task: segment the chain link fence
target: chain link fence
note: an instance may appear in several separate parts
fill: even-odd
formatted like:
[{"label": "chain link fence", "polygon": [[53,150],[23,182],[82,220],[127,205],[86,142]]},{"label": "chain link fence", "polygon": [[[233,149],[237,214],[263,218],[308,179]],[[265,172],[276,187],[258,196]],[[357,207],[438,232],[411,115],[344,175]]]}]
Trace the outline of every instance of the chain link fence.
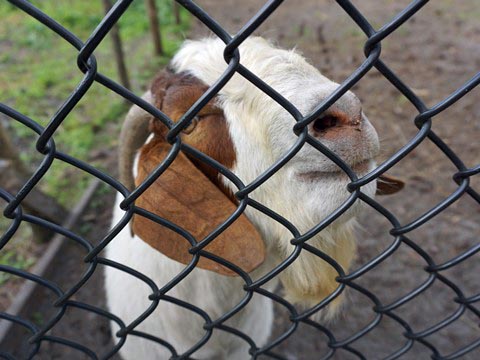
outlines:
[{"label": "chain link fence", "polygon": [[[308,243],[309,236],[298,234],[292,241],[296,251],[306,251],[317,256],[337,270],[339,286],[331,296],[313,308],[299,313],[292,304],[264,289],[247,274],[223,259],[209,258],[239,273],[246,282],[245,291],[269,297],[289,311],[291,324],[287,331],[261,348],[247,335],[207,316],[202,310],[171,298],[146,277],[127,267],[102,257],[101,252],[129,222],[134,214],[148,215],[152,219],[156,218],[134,205],[134,200],[146,190],[149,180],[159,176],[160,171],[154,171],[133,194],[114,178],[86,163],[57,150],[53,138],[58,128],[87,91],[96,82],[144,109],[163,122],[169,129],[168,140],[218,170],[219,165],[208,158],[195,153],[180,141],[179,133],[196,114],[192,113],[182,121],[175,124],[157,109],[117,83],[97,71],[97,61],[93,53],[117,21],[128,8],[132,0],[118,0],[85,43],[27,1],[9,0],[9,2],[36,19],[78,50],[77,66],[84,74],[83,79],[60,107],[44,129],[34,120],[0,102],[0,110],[9,120],[19,122],[39,135],[35,149],[44,156],[42,163],[17,194],[11,194],[0,187],[0,197],[8,203],[2,214],[12,222],[0,240],[0,249],[9,241],[23,222],[39,225],[60,234],[85,248],[85,260],[89,266],[81,280],[67,291],[62,291],[54,282],[10,266],[0,265],[0,271],[32,281],[56,294],[57,298],[53,306],[57,313],[40,327],[26,319],[0,311],[0,318],[27,329],[31,335],[28,340],[32,347],[28,358],[34,358],[43,343],[52,342],[76,349],[90,358],[98,358],[97,353],[75,341],[50,335],[49,331],[66,315],[67,308],[76,308],[99,315],[117,323],[120,328],[117,343],[106,352],[105,358],[111,357],[119,351],[128,336],[140,336],[167,348],[174,359],[194,359],[196,351],[208,341],[208,336],[182,355],[165,341],[135,329],[153,311],[160,300],[172,302],[204,317],[206,333],[210,334],[216,329],[227,332],[248,342],[252,358],[286,359],[275,350],[278,345],[287,340],[301,323],[327,336],[329,352],[320,356],[328,360],[341,349],[360,359],[366,358],[352,344],[376,328],[383,317],[388,317],[403,329],[404,345],[391,351],[388,359],[398,358],[409,352],[414,344],[419,344],[429,349],[432,359],[457,359],[480,347],[480,337],[475,341],[448,354],[442,353],[428,340],[429,336],[447,327],[467,312],[480,320],[480,312],[475,305],[480,299],[480,294],[466,296],[457,284],[444,275],[444,271],[458,265],[480,251],[480,243],[443,263],[436,263],[430,255],[409,237],[409,233],[425,224],[463,196],[467,196],[480,204],[480,195],[470,186],[471,178],[480,174],[480,164],[469,169],[448,145],[431,129],[434,118],[465,96],[480,83],[480,72],[447,97],[432,107],[427,107],[411,88],[407,86],[381,58],[381,42],[400,27],[426,4],[428,0],[414,1],[377,31],[353,3],[346,0],[335,1],[369,38],[364,44],[365,60],[341,85],[304,118],[293,105],[242,65],[237,48],[248,37],[283,3],[278,0],[268,1],[256,15],[233,37],[193,1],[181,0],[177,1],[225,43],[225,59],[229,65],[227,71],[217,83],[222,83],[236,72],[254,84],[295,117],[296,124],[292,131],[300,137],[294,147],[286,150],[284,156],[251,184],[242,185],[236,197],[288,227],[292,226],[272,211],[248,198],[248,194],[278,171],[307,142],[338,165],[351,179],[348,189],[351,195],[343,205],[308,233],[317,233],[333,222],[356,201],[360,200],[386,218],[391,225],[390,235],[394,238],[388,249],[347,275],[337,262]],[[372,68],[376,69],[419,110],[413,122],[418,129],[418,133],[392,156],[364,177],[358,178],[340,158],[307,134],[307,126],[366,75]],[[125,217],[95,247],[90,241],[71,231],[46,220],[23,212],[21,203],[47,172],[54,161],[66,162],[100,180],[124,196]],[[427,139],[431,141],[451,162],[457,170],[451,175],[458,188],[439,203],[410,223],[402,224],[392,212],[361,192],[362,186],[374,181]],[[153,290],[152,306],[130,324],[125,324],[120,318],[104,309],[73,300],[74,295],[96,271],[100,271],[105,266],[114,267],[141,280]],[[382,303],[377,295],[355,281],[384,261],[388,260],[401,244],[407,246],[425,260],[428,280],[392,303]],[[373,302],[374,320],[365,327],[346,339],[338,339],[327,325],[312,320],[311,315],[324,307],[347,288],[362,293]],[[457,310],[432,326],[417,332],[394,311],[436,283],[449,288],[457,295],[453,300]],[[295,259],[290,257],[262,279],[262,284],[274,277]],[[218,93],[220,85],[209,89],[202,99],[203,106]],[[193,253],[192,264],[207,254],[198,245]],[[183,280],[184,275],[174,278],[168,287],[174,286]],[[11,354],[0,350],[0,358],[13,359]],[[221,173],[233,179],[234,175],[225,167]],[[236,312],[249,303],[245,301],[232,311]],[[194,266],[189,266],[188,272],[194,271]],[[227,320],[229,314],[221,317]]]}]

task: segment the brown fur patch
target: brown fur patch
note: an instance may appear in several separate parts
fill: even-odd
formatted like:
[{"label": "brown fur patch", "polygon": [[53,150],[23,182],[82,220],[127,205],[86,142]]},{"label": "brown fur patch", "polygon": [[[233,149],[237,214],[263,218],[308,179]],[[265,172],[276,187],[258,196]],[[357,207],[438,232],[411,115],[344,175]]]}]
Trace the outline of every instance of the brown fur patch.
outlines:
[{"label": "brown fur patch", "polygon": [[[192,132],[188,134],[182,134],[182,139],[186,144],[190,145],[214,159],[226,167],[232,169],[236,160],[233,142],[230,136],[225,118],[221,109],[215,104],[216,98],[214,98],[198,113],[198,123]],[[207,91],[209,87],[193,76],[185,73],[174,74],[168,71],[162,71],[154,80],[151,87],[152,94],[155,100],[154,104],[175,122]],[[220,181],[217,170],[194,158],[187,155],[192,162],[216,185],[234,201],[234,196]],[[165,138],[168,129],[159,120],[152,120],[150,130],[160,137]]]},{"label": "brown fur patch", "polygon": [[[196,240],[200,241],[229,217],[236,209],[233,194],[221,183],[217,170],[192,157],[179,153],[173,162],[165,171],[136,201],[136,205],[173,222],[193,235]],[[194,128],[191,132],[181,134],[183,142],[190,145],[231,169],[235,162],[235,152],[224,115],[213,99],[198,113]],[[206,250],[240,267],[245,271],[250,272],[264,262],[265,252],[263,241],[255,228],[245,215],[241,215],[237,220],[207,246]],[[204,94],[208,87],[193,76],[183,73],[178,75],[165,70],[153,81],[151,89],[155,105],[175,122]],[[189,252],[191,246],[186,239],[175,232],[144,217],[135,215],[133,222],[133,231],[144,241],[170,258],[185,264],[191,262],[192,256]],[[168,129],[160,121],[153,119],[150,124],[150,129],[154,134],[154,138],[141,149],[137,177],[135,182],[137,186],[164,160],[171,148],[165,139]],[[196,266],[226,275],[237,275],[229,269],[202,256]]]},{"label": "brown fur patch", "polygon": [[[136,205],[174,223],[189,232],[197,241],[201,241],[232,214],[236,209],[236,205],[227,198],[183,153],[179,153],[173,162],[165,171],[136,201]],[[255,228],[243,214],[204,249],[238,266],[248,273],[264,262],[265,252],[263,241]],[[192,260],[192,256],[189,252],[191,245],[185,238],[168,228],[139,215],[134,215],[133,228],[134,233],[151,246],[168,257],[187,265]],[[169,144],[157,136],[141,149],[136,186],[140,185],[151,172],[164,160],[171,148]],[[201,257],[197,265],[201,268],[217,272],[224,275],[234,276],[236,273],[214,261]]]}]

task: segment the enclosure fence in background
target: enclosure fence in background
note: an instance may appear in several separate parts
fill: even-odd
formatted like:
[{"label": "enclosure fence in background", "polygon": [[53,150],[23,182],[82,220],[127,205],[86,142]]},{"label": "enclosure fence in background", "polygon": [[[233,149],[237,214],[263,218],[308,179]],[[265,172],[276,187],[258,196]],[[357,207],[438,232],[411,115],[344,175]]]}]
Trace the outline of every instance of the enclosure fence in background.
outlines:
[{"label": "enclosure fence in background", "polygon": [[[277,172],[306,142],[336,163],[351,179],[348,190],[351,194],[342,206],[305,235],[293,228],[292,239],[295,254],[305,250],[329,263],[338,273],[338,287],[332,295],[311,309],[301,312],[283,298],[264,289],[246,273],[224,260],[210,255],[199,246],[195,246],[191,263],[186,268],[188,273],[193,271],[199,258],[206,256],[236,272],[245,280],[245,292],[269,297],[290,312],[291,326],[281,335],[260,348],[256,344],[256,339],[226,325],[220,319],[227,319],[247,305],[250,299],[247,295],[241,303],[218,320],[209,318],[202,310],[172,297],[147,277],[125,266],[102,257],[101,252],[135,214],[146,214],[146,211],[134,206],[134,202],[147,188],[146,183],[153,177],[161,176],[163,163],[132,193],[112,177],[88,164],[57,150],[53,138],[58,128],[94,82],[98,83],[144,109],[169,127],[168,141],[178,145],[171,148],[171,154],[176,155],[180,149],[215,168],[236,184],[239,180],[227,169],[182,143],[179,134],[197,114],[190,111],[176,124],[152,105],[97,71],[97,61],[93,53],[116,22],[128,8],[132,0],[118,0],[85,43],[27,1],[8,0],[14,5],[39,21],[78,50],[77,66],[85,75],[76,88],[66,99],[45,128],[29,117],[0,102],[0,112],[7,116],[9,121],[19,122],[38,134],[36,150],[44,156],[43,161],[17,194],[12,194],[0,188],[0,197],[8,203],[2,214],[12,222],[0,240],[0,250],[12,237],[22,222],[33,223],[49,229],[81,245],[85,250],[85,257],[76,259],[80,265],[84,261],[88,263],[88,269],[76,285],[65,291],[51,281],[10,266],[0,265],[0,271],[35,282],[56,294],[58,298],[52,305],[57,312],[40,327],[27,319],[1,312],[0,318],[25,328],[32,334],[28,340],[31,345],[30,358],[35,357],[43,343],[53,342],[75,349],[91,358],[96,358],[100,355],[72,339],[65,339],[48,333],[66,314],[67,309],[73,307],[105,317],[119,324],[118,342],[101,357],[108,358],[118,352],[128,336],[138,336],[157,343],[170,351],[173,359],[195,359],[195,352],[208,341],[208,335],[181,355],[168,342],[137,330],[137,326],[154,311],[160,301],[168,301],[204,317],[206,334],[211,334],[214,330],[228,332],[249,343],[252,359],[261,356],[274,359],[287,359],[275,348],[294,333],[300,323],[327,336],[329,351],[321,356],[328,360],[339,348],[361,359],[366,357],[351,345],[374,329],[385,316],[396,322],[403,332],[404,340],[400,348],[393,349],[387,358],[394,359],[408,352],[414,344],[420,344],[429,349],[432,359],[455,359],[480,347],[480,339],[444,355],[426,337],[448,326],[467,311],[480,320],[480,312],[473,304],[480,301],[480,293],[468,297],[441,272],[459,264],[480,250],[480,243],[443,263],[436,263],[428,253],[408,237],[409,233],[426,223],[464,195],[480,204],[480,196],[470,185],[470,178],[480,173],[480,164],[468,169],[460,159],[432,129],[432,119],[455,103],[480,83],[480,72],[446,98],[430,108],[381,59],[381,42],[423,7],[429,0],[414,1],[377,31],[349,0],[336,0],[338,4],[368,37],[364,45],[365,60],[337,89],[318,105],[316,109],[304,117],[283,97],[242,65],[238,47],[253,32],[282,4],[282,0],[270,0],[261,9],[233,38],[212,18],[193,1],[183,0],[177,1],[204,24],[225,43],[224,57],[229,68],[201,98],[202,106],[212,99],[234,73],[238,73],[266,93],[295,118],[296,124],[292,130],[298,135],[298,141],[270,168],[250,184],[239,184],[236,196],[239,201],[255,208],[290,229],[292,225],[273,211],[247,197],[257,186]],[[327,109],[372,69],[376,69],[412,103],[419,112],[413,121],[418,129],[417,134],[392,156],[364,177],[358,178],[345,162],[307,133],[307,125]],[[107,184],[126,197],[121,206],[125,209],[125,217],[96,246],[78,234],[41,218],[22,212],[22,202],[43,177],[54,161],[61,161],[76,167]],[[457,186],[456,190],[431,209],[410,223],[402,225],[394,214],[361,192],[362,186],[374,181],[427,139],[436,145],[457,169],[451,176]],[[394,239],[386,250],[353,272],[346,274],[336,261],[309,244],[308,239],[333,222],[357,200],[362,201],[387,219],[391,226],[390,236]],[[137,278],[151,288],[151,306],[129,325],[104,309],[71,299],[96,271],[102,271],[103,266],[110,266]],[[392,255],[401,244],[409,247],[425,260],[428,280],[391,304],[382,303],[379,298],[356,280]],[[311,315],[325,307],[347,288],[363,293],[372,301],[374,318],[368,325],[348,338],[340,340],[324,325],[311,319]],[[408,322],[393,312],[435,283],[450,288],[455,294],[456,311],[430,327],[414,332]],[[290,265],[297,257],[291,256],[280,264],[262,279],[263,284]],[[184,278],[184,274],[177,276],[169,286],[178,284]],[[11,359],[13,355],[0,350],[0,357]],[[148,214],[149,218],[164,221],[153,214]]]}]

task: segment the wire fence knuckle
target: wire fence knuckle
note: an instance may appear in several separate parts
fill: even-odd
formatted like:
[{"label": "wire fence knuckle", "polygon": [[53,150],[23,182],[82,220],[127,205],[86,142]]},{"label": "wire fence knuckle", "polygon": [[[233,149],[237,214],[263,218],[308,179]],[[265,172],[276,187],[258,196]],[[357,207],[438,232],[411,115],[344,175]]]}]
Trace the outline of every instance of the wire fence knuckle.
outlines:
[{"label": "wire fence knuckle", "polygon": [[[133,0],[117,0],[85,42],[26,0],[8,0],[11,4],[31,17],[76,49],[76,64],[83,77],[72,92],[65,99],[45,127],[17,110],[0,103],[0,112],[9,121],[21,124],[36,136],[35,149],[43,159],[31,176],[23,182],[15,195],[0,187],[0,198],[6,203],[2,215],[10,221],[0,238],[0,251],[12,238],[22,223],[35,224],[62,236],[81,247],[84,256],[76,259],[85,272],[69,289],[63,289],[50,280],[21,269],[0,264],[0,273],[31,281],[54,295],[52,305],[53,313],[41,327],[26,318],[0,311],[0,319],[24,328],[30,346],[28,358],[36,357],[44,343],[56,343],[96,360],[100,355],[81,343],[81,339],[68,339],[48,333],[67,315],[67,310],[74,309],[105,318],[116,324],[116,344],[106,350],[101,358],[110,358],[119,352],[129,337],[137,337],[157,344],[170,353],[172,359],[195,359],[196,352],[208,343],[214,332],[225,332],[248,345],[250,358],[287,359],[275,349],[290,338],[302,324],[326,339],[327,352],[318,356],[326,360],[343,353],[365,360],[365,355],[355,348],[355,343],[374,331],[385,318],[402,330],[402,342],[384,359],[395,359],[410,352],[415,344],[429,351],[432,359],[454,359],[473,352],[480,347],[480,338],[458,349],[450,349],[450,354],[443,354],[429,337],[448,327],[466,313],[480,320],[480,292],[466,293],[461,284],[450,280],[446,271],[465,262],[480,251],[480,243],[463,250],[441,263],[436,263],[431,252],[411,239],[415,230],[425,226],[464,196],[480,204],[480,196],[471,184],[480,175],[480,165],[465,165],[451,147],[432,129],[436,116],[453,106],[480,84],[479,72],[432,107],[427,107],[416,90],[408,86],[382,59],[382,42],[423,9],[429,0],[414,0],[377,31],[362,12],[349,0],[336,0],[337,4],[364,34],[366,38],[363,44],[365,59],[344,81],[304,117],[297,107],[242,64],[239,47],[282,5],[283,0],[269,0],[233,37],[211,16],[191,0],[176,0],[179,4],[224,42],[223,57],[227,67],[220,76],[192,106],[175,121],[154,106],[98,71],[98,63],[94,53],[115,25],[128,10]],[[90,164],[57,150],[54,137],[68,116],[94,84],[102,86],[147,112],[165,125],[166,139],[171,146],[167,155],[145,179],[133,189],[128,189],[115,178]],[[295,122],[291,130],[296,136],[295,143],[250,183],[245,183],[229,169],[214,159],[183,142],[181,135],[207,104],[220,92],[233,76],[242,76],[289,114]],[[391,156],[366,175],[359,177],[341,157],[308,133],[308,126],[335,104],[375,67],[395,92],[404,96],[417,112],[411,123],[416,133]],[[178,157],[181,151],[219,172],[235,186],[236,210],[203,239],[197,239],[185,229],[171,221],[135,205],[135,201],[165,172]],[[69,165],[99,180],[124,197],[119,206],[125,215],[95,244],[73,231],[40,217],[26,214],[22,208],[28,195],[35,189],[55,161]],[[302,232],[296,226],[269,207],[251,198],[251,194],[281,170],[303,147],[311,147],[335,164],[350,179],[346,189],[350,192],[342,204],[312,228]],[[451,175],[455,189],[430,208],[407,222],[401,222],[394,212],[363,192],[362,188],[376,181],[428,139],[455,168]],[[144,274],[124,264],[103,257],[102,252],[106,246],[115,246],[114,239],[129,223],[134,216],[141,216],[178,234],[188,245],[189,263],[167,283],[160,285]],[[260,213],[291,234],[289,255],[260,278],[254,279],[240,267],[209,251],[208,245],[212,243],[250,208]],[[363,261],[358,268],[348,271],[335,259],[308,242],[350,209],[355,202],[360,202],[387,221],[390,230],[384,234],[390,244],[373,258]],[[243,280],[244,296],[228,311],[213,319],[204,309],[176,297],[172,290],[194,271],[201,259],[207,259],[229,270]],[[148,306],[129,323],[107,310],[76,299],[75,295],[83,288],[91,277],[106,267],[112,268],[148,287]],[[289,301],[266,287],[267,283],[289,269],[302,253],[327,265],[335,275],[336,288],[319,303],[301,311]],[[386,303],[359,279],[387,261],[391,261],[402,246],[420,258],[425,278],[397,298]],[[204,336],[181,354],[168,340],[142,331],[139,327],[157,308],[160,302],[166,302],[202,318]],[[248,307],[253,297],[267,297],[286,313],[290,323],[282,333],[262,346],[247,334],[229,325],[228,320]],[[340,340],[327,325],[314,317],[346,291],[352,291],[362,295],[371,306],[372,319],[360,329]],[[435,285],[441,286],[451,294],[450,312],[423,329],[415,329],[395,311],[403,306],[414,306],[410,302]],[[0,358],[15,359],[9,352],[0,351]]]}]

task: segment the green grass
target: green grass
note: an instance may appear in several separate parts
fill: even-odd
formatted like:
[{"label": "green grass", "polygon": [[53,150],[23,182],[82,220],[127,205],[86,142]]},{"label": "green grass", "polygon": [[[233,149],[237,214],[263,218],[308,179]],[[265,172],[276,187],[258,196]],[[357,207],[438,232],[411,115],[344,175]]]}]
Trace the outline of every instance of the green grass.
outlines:
[{"label": "green grass", "polygon": [[[83,74],[76,65],[77,50],[42,24],[4,0],[0,5],[0,101],[28,116],[43,126],[47,124],[56,111],[83,78]],[[58,149],[86,162],[94,149],[115,147],[120,124],[126,110],[125,103],[119,96],[100,85],[95,83],[55,133],[54,138]],[[186,12],[181,12],[182,20],[180,25],[175,25],[170,0],[157,1],[163,41],[166,55],[160,58],[153,56],[153,47],[149,36],[148,19],[143,1],[134,1],[119,22],[126,60],[133,91],[138,94],[142,93],[152,76],[164,65],[177,49],[188,29],[189,19]],[[85,42],[104,16],[104,11],[100,0],[71,0],[53,1],[37,0],[31,2]],[[46,192],[58,198],[61,203],[69,204],[78,197],[84,188],[86,182],[80,179],[86,175],[78,175],[72,179],[66,179],[63,175],[69,166],[55,161],[41,185]],[[22,159],[32,164],[38,164],[42,157],[34,151],[36,136],[31,130],[7,118],[7,123],[18,142],[23,145]],[[95,51],[99,72],[117,81],[116,65],[113,58],[110,38],[108,35]],[[102,163],[97,161],[96,166],[102,168]]]},{"label": "green grass", "polygon": [[[5,1],[0,1],[0,101],[28,116],[44,127],[84,77],[76,64],[78,51],[56,34],[30,16]],[[101,169],[106,168],[102,160],[92,160],[95,151],[115,148],[122,120],[127,110],[127,106],[122,98],[95,82],[87,93],[64,121],[54,135],[57,149],[81,160],[86,161]],[[162,57],[155,57],[149,31],[148,17],[142,0],[133,2],[119,22],[121,36],[133,92],[141,95],[156,72],[166,63],[182,42],[189,27],[189,17],[187,11],[181,11],[182,24],[175,25],[171,7],[173,2],[167,0],[158,0],[158,5],[163,44],[166,54]],[[98,0],[32,0],[31,3],[79,37],[85,42],[104,16],[103,4]],[[40,188],[54,197],[67,208],[71,208],[86,188],[92,177],[56,159],[48,172],[39,184]],[[22,225],[11,240],[0,252],[0,264],[13,266],[20,269],[28,269],[35,260],[31,231],[28,225]],[[20,151],[20,155],[30,169],[35,169],[44,157],[35,151],[35,142],[38,136],[24,126],[0,114],[0,120],[4,121]],[[110,37],[108,35],[95,51],[99,72],[118,81]],[[9,226],[10,220],[0,217],[0,235]],[[8,275],[0,274],[0,286],[10,279]]]},{"label": "green grass", "polygon": [[[36,260],[31,256],[20,254],[15,248],[10,250],[0,252],[0,265],[5,265],[12,266],[16,268],[21,270],[25,270],[29,268]],[[6,283],[12,276],[10,273],[0,272],[0,286]]]}]

